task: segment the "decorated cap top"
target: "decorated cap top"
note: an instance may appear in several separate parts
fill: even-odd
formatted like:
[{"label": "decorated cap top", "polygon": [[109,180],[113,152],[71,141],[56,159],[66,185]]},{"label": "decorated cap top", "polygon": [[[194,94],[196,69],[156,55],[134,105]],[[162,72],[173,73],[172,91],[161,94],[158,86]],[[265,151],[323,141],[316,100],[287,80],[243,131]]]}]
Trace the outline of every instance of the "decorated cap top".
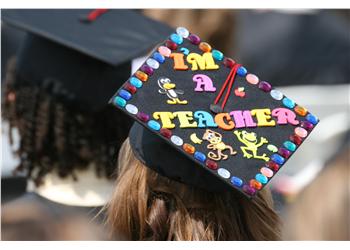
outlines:
[{"label": "decorated cap top", "polygon": [[129,135],[132,148],[137,158],[149,167],[161,174],[175,180],[211,191],[219,191],[229,188],[234,188],[251,198],[270,181],[310,134],[319,120],[305,108],[272,87],[270,83],[260,79],[240,64],[229,58],[181,26],[155,49],[140,68],[117,92],[112,98],[111,102],[135,119],[140,124],[135,124]]}]

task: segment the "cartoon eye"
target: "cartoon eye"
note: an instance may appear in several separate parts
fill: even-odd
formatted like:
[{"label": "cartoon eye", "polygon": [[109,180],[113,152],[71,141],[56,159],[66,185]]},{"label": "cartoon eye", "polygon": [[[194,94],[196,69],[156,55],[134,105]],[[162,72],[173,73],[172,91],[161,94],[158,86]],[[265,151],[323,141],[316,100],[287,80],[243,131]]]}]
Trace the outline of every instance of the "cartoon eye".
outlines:
[{"label": "cartoon eye", "polygon": [[246,135],[248,133],[245,131],[243,131],[242,134]]}]

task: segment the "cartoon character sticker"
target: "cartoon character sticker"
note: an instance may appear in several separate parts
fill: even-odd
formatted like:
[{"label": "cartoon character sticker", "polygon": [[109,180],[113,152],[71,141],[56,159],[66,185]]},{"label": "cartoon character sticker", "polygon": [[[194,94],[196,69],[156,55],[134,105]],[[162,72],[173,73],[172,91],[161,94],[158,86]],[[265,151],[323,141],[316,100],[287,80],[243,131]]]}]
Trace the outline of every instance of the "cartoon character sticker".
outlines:
[{"label": "cartoon character sticker", "polygon": [[[263,137],[260,138],[260,142],[258,142],[257,135],[253,132],[249,133],[245,130],[241,131],[236,130],[234,133],[237,137],[239,141],[243,143],[245,146],[240,147],[243,153],[243,157],[250,159],[250,158],[261,159],[265,161],[269,161],[269,157],[267,157],[265,153],[262,155],[258,155],[258,148],[262,146],[264,144],[269,142]],[[250,153],[246,152],[249,151]]]},{"label": "cartoon character sticker", "polygon": [[168,104],[183,104],[183,105],[188,103],[187,100],[180,100],[178,95],[183,95],[184,93],[184,91],[176,89],[176,84],[171,82],[171,81],[169,78],[165,77],[161,77],[159,78],[158,79],[158,85],[160,89],[157,91],[161,94],[166,94],[169,99],[167,101]]},{"label": "cartoon character sticker", "polygon": [[220,133],[207,129],[202,138],[204,140],[208,141],[209,143],[207,146],[207,148],[217,152],[216,153],[211,151],[208,154],[208,158],[209,158],[216,161],[225,160],[228,158],[228,155],[223,153],[224,150],[229,150],[230,155],[235,155],[238,151],[234,151],[232,147],[222,142],[222,136]]}]

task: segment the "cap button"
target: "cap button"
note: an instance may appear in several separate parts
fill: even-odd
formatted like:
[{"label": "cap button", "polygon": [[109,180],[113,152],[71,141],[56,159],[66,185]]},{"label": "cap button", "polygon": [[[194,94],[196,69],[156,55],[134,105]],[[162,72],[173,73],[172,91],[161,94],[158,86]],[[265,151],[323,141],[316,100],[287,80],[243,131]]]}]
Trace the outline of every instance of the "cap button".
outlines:
[{"label": "cap button", "polygon": [[207,159],[206,158],[205,154],[202,153],[198,151],[194,153],[194,158],[201,162],[203,162]]},{"label": "cap button", "polygon": [[222,178],[228,179],[230,176],[231,175],[229,171],[224,168],[219,168],[217,171],[219,176],[224,177]]},{"label": "cap button", "polygon": [[166,41],[166,45],[169,49],[174,50],[178,49],[177,48],[177,44],[175,42],[168,40]]},{"label": "cap button", "polygon": [[132,94],[136,93],[137,90],[135,86],[131,85],[130,83],[126,83],[124,86],[124,88]]},{"label": "cap button", "polygon": [[295,104],[296,103],[292,100],[286,97],[285,98],[284,97],[282,101],[284,105],[285,106],[289,108],[294,108]]},{"label": "cap button", "polygon": [[273,172],[270,168],[264,167],[260,169],[260,171],[264,176],[269,177],[269,178],[273,176],[274,173]]},{"label": "cap button", "polygon": [[132,95],[127,91],[123,89],[121,91],[120,89],[119,96],[121,97],[127,101],[131,99]]},{"label": "cap button", "polygon": [[262,174],[257,174],[255,177],[255,179],[259,182],[263,184],[266,184],[268,182],[268,178],[264,175]]},{"label": "cap button", "polygon": [[297,114],[301,116],[305,116],[307,113],[307,109],[303,107],[300,106],[296,106],[294,109],[294,110]]},{"label": "cap button", "polygon": [[179,146],[183,145],[183,141],[182,138],[178,137],[180,136],[172,135],[170,139],[172,142],[173,143],[178,146]]},{"label": "cap button", "polygon": [[271,86],[268,82],[264,81],[261,81],[258,86],[259,88],[260,89],[265,92],[269,92],[270,91],[272,87]]},{"label": "cap button", "polygon": [[300,145],[302,142],[302,138],[297,135],[291,135],[289,138],[291,141],[297,145]]},{"label": "cap button", "polygon": [[306,119],[314,125],[316,125],[318,122],[318,118],[315,116],[311,114],[308,114],[306,117]]},{"label": "cap button", "polygon": [[283,144],[283,146],[287,149],[291,151],[295,151],[296,150],[296,146],[293,142],[289,141],[285,141]]},{"label": "cap button", "polygon": [[248,83],[256,85],[257,83],[258,85],[259,79],[256,75],[252,74],[247,74],[246,79]]},{"label": "cap button", "polygon": [[161,128],[163,129],[160,129],[160,134],[166,138],[170,139],[172,135],[172,134],[171,130],[165,128]]},{"label": "cap button", "polygon": [[146,74],[150,76],[153,75],[154,71],[153,68],[152,68],[149,66],[145,64],[140,68],[141,70],[142,71],[146,73]]},{"label": "cap button", "polygon": [[212,48],[211,47],[208,43],[205,42],[201,42],[199,45],[199,49],[203,51],[204,52],[210,52]]},{"label": "cap button", "polygon": [[114,103],[117,105],[121,107],[124,107],[126,104],[126,100],[119,96],[118,96],[116,97],[115,98]]},{"label": "cap button", "polygon": [[182,27],[178,27],[176,30],[177,34],[184,38],[187,38],[189,36],[189,32],[186,28]]},{"label": "cap button", "polygon": [[212,50],[212,54],[213,58],[219,61],[223,60],[224,55],[223,54],[221,51],[217,50]]},{"label": "cap button", "polygon": [[158,61],[154,60],[156,59],[150,58],[148,60],[147,58],[146,64],[149,66],[154,69],[158,69],[159,68],[159,64]]},{"label": "cap button", "polygon": [[183,40],[183,39],[180,35],[176,34],[172,34],[170,37],[170,40],[177,44],[182,44]]},{"label": "cap button", "polygon": [[148,75],[145,73],[139,70],[135,72],[135,76],[139,79],[144,82],[148,80]]},{"label": "cap button", "polygon": [[191,34],[191,36],[190,34],[188,38],[189,40],[192,44],[197,45],[199,44],[201,40],[200,40],[199,36],[195,35],[196,34]]},{"label": "cap button", "polygon": [[161,126],[158,122],[154,120],[150,120],[147,124],[150,128],[157,131],[160,130]]},{"label": "cap button", "polygon": [[306,137],[308,133],[305,129],[301,127],[297,127],[296,129],[295,127],[295,131],[294,129],[296,135],[302,138],[305,138]]},{"label": "cap button", "polygon": [[314,126],[311,122],[307,121],[302,121],[301,123],[301,127],[309,131],[313,129]]},{"label": "cap button", "polygon": [[273,99],[278,100],[282,100],[284,95],[283,94],[283,93],[275,89],[271,90],[270,94]]},{"label": "cap button", "polygon": [[271,160],[277,163],[277,164],[282,165],[284,163],[285,159],[281,156],[277,154],[273,154],[271,157]]},{"label": "cap button", "polygon": [[244,184],[243,183],[242,179],[239,178],[235,176],[234,176],[232,177],[231,178],[231,182],[234,186],[239,187],[240,187]]},{"label": "cap button", "polygon": [[278,151],[278,155],[279,153],[282,157],[286,158],[290,158],[289,157],[291,154],[291,152],[286,149],[282,148],[281,147]]},{"label": "cap button", "polygon": [[127,104],[125,108],[130,114],[136,115],[138,113],[138,109],[135,105],[131,104]]},{"label": "cap button", "polygon": [[194,154],[195,150],[195,147],[187,143],[186,143],[182,145],[184,146],[183,147],[184,151],[190,154]]},{"label": "cap button", "polygon": [[171,50],[168,48],[164,46],[160,46],[158,49],[158,52],[165,57],[169,57],[171,53]]},{"label": "cap button", "polygon": [[142,121],[145,122],[147,122],[149,119],[150,118],[149,115],[148,115],[144,113],[140,112],[137,114],[137,118]]},{"label": "cap button", "polygon": [[231,68],[235,65],[235,61],[233,59],[226,57],[223,62],[223,63],[226,67]]},{"label": "cap button", "polygon": [[244,192],[252,196],[253,195],[256,193],[256,190],[250,186],[248,185],[244,185],[242,189],[243,189]]},{"label": "cap button", "polygon": [[244,77],[247,73],[247,69],[245,67],[241,66],[242,67],[239,67],[237,71],[237,75],[242,76],[240,77]]},{"label": "cap button", "polygon": [[268,162],[264,165],[276,172],[277,171],[278,171],[280,167],[277,163],[273,161],[270,161]]},{"label": "cap button", "polygon": [[153,58],[157,61],[162,64],[163,63],[165,62],[165,57],[158,52],[156,52],[153,54]]},{"label": "cap button", "polygon": [[215,161],[209,160],[206,161],[206,166],[211,169],[214,170],[216,170],[218,167],[218,165]]},{"label": "cap button", "polygon": [[259,181],[252,179],[251,181],[250,179],[249,185],[253,188],[257,190],[260,190],[262,187],[262,183],[259,182]]}]

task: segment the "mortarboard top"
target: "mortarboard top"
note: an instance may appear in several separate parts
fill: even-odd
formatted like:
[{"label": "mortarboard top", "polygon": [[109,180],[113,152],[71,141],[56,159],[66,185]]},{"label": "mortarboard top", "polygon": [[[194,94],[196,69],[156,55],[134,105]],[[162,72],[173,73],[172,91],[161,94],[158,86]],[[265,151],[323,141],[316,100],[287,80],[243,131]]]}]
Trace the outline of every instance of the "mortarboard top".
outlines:
[{"label": "mortarboard top", "polygon": [[272,88],[271,84],[258,78],[243,66],[214,49],[208,44],[201,41],[199,37],[180,27],[155,49],[151,55],[135,74],[119,89],[110,102],[135,119],[139,124],[135,123],[129,134],[132,149],[138,159],[149,167],[161,174],[175,180],[211,191],[219,191],[230,187],[238,190],[249,197],[253,196],[269,182],[309,135],[319,121],[317,117],[276,89]]},{"label": "mortarboard top", "polygon": [[29,10],[2,10],[2,21],[29,33],[18,54],[17,73],[26,80],[33,83],[41,83],[47,78],[55,79],[62,83],[68,92],[82,99],[95,107],[105,105],[109,93],[127,79],[130,74],[130,61],[135,58],[144,55],[164,37],[169,32],[170,28],[162,23],[152,20],[133,10],[99,10],[65,9],[50,9],[42,10],[33,9]]}]

